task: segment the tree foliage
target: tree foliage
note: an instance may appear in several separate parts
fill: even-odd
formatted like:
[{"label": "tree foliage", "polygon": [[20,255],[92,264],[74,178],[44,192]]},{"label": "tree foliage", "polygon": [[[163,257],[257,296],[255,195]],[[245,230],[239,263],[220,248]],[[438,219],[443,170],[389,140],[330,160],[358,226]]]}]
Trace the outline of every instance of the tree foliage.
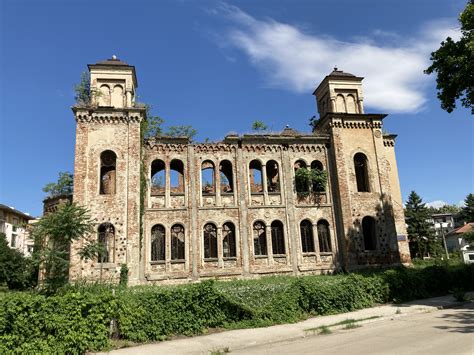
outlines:
[{"label": "tree foliage", "polygon": [[301,167],[295,171],[295,186],[298,196],[304,197],[309,195],[311,191],[314,193],[326,191],[325,190],[327,183],[327,173],[325,170],[313,169],[305,167]]},{"label": "tree foliage", "polygon": [[17,250],[9,247],[4,233],[0,233],[0,284],[6,283],[9,289],[22,290],[32,287],[36,285],[36,275],[30,258],[25,256]]},{"label": "tree foliage", "polygon": [[43,187],[43,192],[47,193],[49,197],[54,197],[62,195],[72,195],[73,191],[73,174],[67,172],[60,172],[57,182],[53,183],[49,183]]},{"label": "tree foliage", "polygon": [[424,72],[427,74],[437,73],[437,81],[438,97],[441,102],[441,107],[448,112],[452,112],[456,107],[456,100],[460,99],[463,107],[470,108],[474,115],[474,1],[470,0],[461,14],[459,18],[461,25],[462,36],[458,42],[449,37],[441,43],[440,49],[430,54],[432,63]]},{"label": "tree foliage", "polygon": [[194,137],[197,133],[196,129],[195,129],[190,125],[176,125],[174,126],[169,126],[165,134],[163,135],[174,137],[186,137],[190,139],[192,141]]},{"label": "tree foliage", "polygon": [[471,193],[466,196],[465,201],[465,205],[461,210],[461,215],[463,219],[467,222],[474,222],[474,194]]},{"label": "tree foliage", "polygon": [[405,215],[408,228],[407,230],[410,241],[411,251],[414,257],[422,257],[428,255],[432,252],[437,252],[436,241],[431,229],[430,223],[427,221],[430,217],[430,212],[425,203],[423,203],[421,197],[414,191],[412,191],[409,196],[405,206]]},{"label": "tree foliage", "polygon": [[88,72],[84,71],[81,75],[81,81],[74,86],[76,106],[89,107],[93,105],[94,98],[100,97],[101,93],[93,88],[91,88],[90,77]]},{"label": "tree foliage", "polygon": [[93,231],[93,223],[86,208],[74,203],[67,203],[59,206],[58,210],[43,217],[34,225],[32,233],[37,250],[34,254],[35,260],[44,274],[44,287],[49,292],[53,292],[66,283],[68,279],[69,263],[69,251],[70,243],[84,237]]},{"label": "tree foliage", "polygon": [[259,120],[255,120],[252,124],[252,130],[257,131],[266,131],[268,129],[268,125],[264,123],[265,122]]}]

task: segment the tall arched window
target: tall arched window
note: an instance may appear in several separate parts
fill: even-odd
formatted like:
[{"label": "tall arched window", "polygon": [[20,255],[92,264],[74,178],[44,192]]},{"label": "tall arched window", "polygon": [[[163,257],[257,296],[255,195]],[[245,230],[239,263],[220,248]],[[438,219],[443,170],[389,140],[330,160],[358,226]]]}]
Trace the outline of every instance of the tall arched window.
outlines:
[{"label": "tall arched window", "polygon": [[302,248],[302,252],[304,253],[315,252],[314,239],[312,225],[312,223],[308,220],[303,220],[300,224],[300,229]]},{"label": "tall arched window", "polygon": [[302,160],[297,160],[294,165],[295,177],[295,184],[296,192],[299,193],[309,193],[310,186],[308,184],[308,180],[303,177],[300,173],[301,169],[307,169],[307,167],[306,162]]},{"label": "tall arched window", "polygon": [[235,227],[233,223],[229,222],[228,222],[223,225],[223,257],[225,258],[236,257],[236,246]]},{"label": "tall arched window", "polygon": [[[315,160],[311,162],[311,169],[322,173],[324,170],[323,165],[320,161],[316,160]],[[316,182],[313,182],[312,188],[313,192],[324,192],[326,188],[326,187],[324,184]]]},{"label": "tall arched window", "polygon": [[354,157],[354,165],[356,177],[357,187],[357,192],[370,192],[369,183],[368,164],[367,157],[362,153],[357,153]]},{"label": "tall arched window", "polygon": [[170,190],[171,194],[183,194],[184,192],[184,165],[182,161],[174,159],[170,163]]},{"label": "tall arched window", "polygon": [[346,101],[347,113],[357,113],[356,103],[353,95],[349,94],[348,96],[347,94]]},{"label": "tall arched window", "polygon": [[165,228],[161,225],[154,225],[151,231],[151,261],[165,261]]},{"label": "tall arched window", "polygon": [[161,160],[157,159],[152,162],[151,169],[151,175],[150,179],[151,183],[151,196],[163,195],[165,194],[166,178],[165,163]]},{"label": "tall arched window", "polygon": [[251,191],[251,193],[259,193],[263,192],[263,182],[262,165],[260,161],[258,160],[254,160],[250,162],[249,167],[249,176]]},{"label": "tall arched window", "polygon": [[112,150],[107,150],[102,152],[100,156],[101,165],[100,170],[100,194],[105,194],[107,195],[111,194],[115,194],[116,190],[116,155]]},{"label": "tall arched window", "polygon": [[376,240],[376,224],[374,218],[370,217],[371,216],[367,216],[362,219],[362,228],[364,243],[364,249],[367,250],[375,250],[377,245]]},{"label": "tall arched window", "polygon": [[267,184],[268,192],[280,192],[279,168],[278,164],[275,160],[271,160],[266,163],[266,168]]},{"label": "tall arched window", "polygon": [[185,231],[183,226],[178,224],[174,224],[171,229],[171,260],[185,260]]},{"label": "tall arched window", "polygon": [[99,253],[98,258],[98,262],[105,263],[114,262],[115,246],[115,229],[113,225],[109,223],[102,223],[98,228],[98,244],[103,248]]},{"label": "tall arched window", "polygon": [[220,177],[220,189],[221,193],[225,194],[228,193],[233,193],[234,189],[233,185],[233,177],[232,164],[231,162],[227,160],[222,160],[219,165]]},{"label": "tall arched window", "polygon": [[204,226],[203,234],[204,232],[204,258],[207,259],[216,258],[218,257],[217,246],[218,248],[217,237],[217,229],[215,225],[211,223],[209,223]]},{"label": "tall arched window", "polygon": [[253,229],[254,249],[254,253],[259,256],[262,255],[264,256],[267,255],[267,248],[266,235],[265,226],[262,222],[258,221],[253,224]]},{"label": "tall arched window", "polygon": [[123,89],[121,85],[115,85],[112,92],[111,99],[111,106],[115,107],[116,108],[122,108],[124,105],[124,100]]},{"label": "tall arched window", "polygon": [[340,113],[344,113],[346,112],[345,101],[344,97],[342,94],[338,94],[336,97],[336,112]]},{"label": "tall arched window", "polygon": [[317,226],[318,235],[320,252],[332,252],[331,243],[329,227],[329,223],[326,220],[322,219],[323,220],[318,221]]},{"label": "tall arched window", "polygon": [[201,167],[201,171],[202,181],[201,179],[202,193],[204,194],[211,195],[215,194],[215,170],[214,163],[208,160],[203,162]]},{"label": "tall arched window", "polygon": [[285,250],[285,243],[284,238],[283,223],[280,221],[276,220],[271,223],[272,250],[274,256],[275,255],[283,255],[286,253]]},{"label": "tall arched window", "polygon": [[110,88],[108,85],[104,84],[100,86],[99,105],[100,106],[111,106],[111,101]]}]

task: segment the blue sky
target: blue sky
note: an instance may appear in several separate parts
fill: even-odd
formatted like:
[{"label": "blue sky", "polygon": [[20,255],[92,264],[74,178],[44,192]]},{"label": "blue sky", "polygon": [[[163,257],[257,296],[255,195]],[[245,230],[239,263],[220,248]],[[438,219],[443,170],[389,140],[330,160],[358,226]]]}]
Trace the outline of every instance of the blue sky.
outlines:
[{"label": "blue sky", "polygon": [[398,134],[396,151],[404,201],[411,190],[417,191],[426,202],[441,201],[457,203],[473,190],[473,145],[474,121],[468,110],[460,107],[451,115],[441,110],[437,101],[434,78],[421,73],[429,64],[429,55],[447,35],[459,36],[457,17],[467,2],[458,0],[332,0],[176,1],[44,1],[0,0],[0,202],[35,215],[41,215],[44,184],[55,181],[59,171],[73,171],[75,124],[70,108],[74,102],[73,86],[88,65],[115,55],[137,68],[139,101],[151,103],[155,113],[164,118],[169,125],[190,124],[198,130],[197,140],[219,140],[231,131],[248,132],[254,120],[263,120],[274,130],[281,130],[287,124],[301,131],[309,131],[308,120],[317,112],[312,91],[333,67],[365,77],[364,83],[366,112],[388,113],[384,129]]}]

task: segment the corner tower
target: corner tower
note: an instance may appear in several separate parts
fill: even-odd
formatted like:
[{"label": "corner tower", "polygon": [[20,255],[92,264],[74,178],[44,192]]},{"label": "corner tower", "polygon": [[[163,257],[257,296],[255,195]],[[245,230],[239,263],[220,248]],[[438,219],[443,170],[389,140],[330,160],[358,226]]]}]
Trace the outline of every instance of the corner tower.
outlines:
[{"label": "corner tower", "polygon": [[83,245],[82,241],[75,242],[71,247],[71,257],[70,278],[101,279],[113,280],[119,277],[121,264],[127,264],[129,271],[129,279],[132,284],[139,282],[139,267],[141,240],[140,235],[140,195],[141,123],[145,118],[145,108],[135,106],[135,91],[138,86],[134,67],[114,57],[110,59],[93,64],[88,65],[90,77],[90,101],[79,103],[72,108],[76,122],[76,135],[74,181],[74,201],[88,208],[95,223],[95,229],[88,242],[97,242],[105,248],[105,253],[94,260],[82,261],[77,254]]},{"label": "corner tower", "polygon": [[382,123],[387,114],[368,114],[364,113],[362,82],[363,78],[335,69],[321,83],[314,92],[320,117],[313,132],[329,134],[331,141],[329,150],[332,172],[333,196],[338,234],[341,250],[340,260],[346,269],[354,269],[368,264],[377,265],[400,263],[410,263],[410,258],[404,216],[394,149],[394,135],[386,135],[382,133]]}]

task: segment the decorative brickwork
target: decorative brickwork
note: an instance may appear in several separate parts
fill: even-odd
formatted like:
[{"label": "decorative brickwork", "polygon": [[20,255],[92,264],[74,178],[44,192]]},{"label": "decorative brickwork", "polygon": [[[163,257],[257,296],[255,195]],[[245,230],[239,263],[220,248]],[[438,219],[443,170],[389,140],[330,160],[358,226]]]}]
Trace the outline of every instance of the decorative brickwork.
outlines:
[{"label": "decorative brickwork", "polygon": [[[73,108],[77,122],[74,191],[74,201],[89,207],[97,225],[97,233],[90,236],[90,240],[98,240],[100,226],[106,225],[113,233],[107,233],[109,253],[107,260],[83,261],[76,256],[82,242],[72,245],[70,278],[98,279],[101,271],[104,279],[118,280],[120,264],[127,264],[130,271],[129,281],[133,284],[164,282],[169,283],[213,277],[247,277],[269,274],[327,273],[340,269],[349,270],[367,266],[380,266],[410,262],[394,148],[395,135],[381,135],[383,115],[363,113],[361,77],[330,73],[315,92],[321,117],[311,134],[301,134],[287,127],[279,134],[228,136],[220,143],[191,143],[185,138],[162,137],[141,141],[140,122],[145,119],[145,109],[134,105],[136,81],[134,68],[123,63],[120,67],[101,62],[100,67],[89,65],[93,85],[120,85],[126,88],[127,97],[103,100],[88,108]],[[323,192],[311,185],[306,195],[296,194],[295,169],[303,166],[326,170],[329,180]],[[101,156],[105,151],[116,156],[114,164],[101,162]],[[140,178],[142,162],[147,185],[141,191]],[[361,153],[364,159],[356,168],[354,156]],[[144,195],[144,210],[140,212],[140,197]]]}]

